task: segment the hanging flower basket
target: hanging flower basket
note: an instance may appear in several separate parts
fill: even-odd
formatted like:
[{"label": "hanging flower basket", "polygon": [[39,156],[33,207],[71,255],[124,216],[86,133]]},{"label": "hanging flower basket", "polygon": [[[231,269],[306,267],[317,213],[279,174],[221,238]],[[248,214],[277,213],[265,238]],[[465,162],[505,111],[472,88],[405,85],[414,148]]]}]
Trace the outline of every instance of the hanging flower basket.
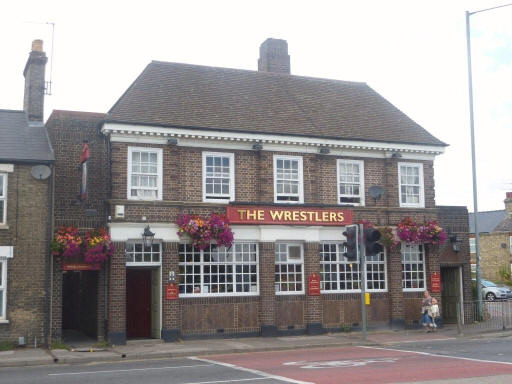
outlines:
[{"label": "hanging flower basket", "polygon": [[76,227],[60,227],[56,233],[53,240],[50,244],[51,251],[54,256],[59,256],[67,259],[71,259],[76,258],[80,256],[82,252],[82,245],[83,241]]},{"label": "hanging flower basket", "polygon": [[378,230],[380,231],[381,235],[380,242],[385,248],[390,249],[397,247],[400,243],[400,242],[397,238],[392,228],[388,226],[384,226],[386,227],[379,227]]},{"label": "hanging flower basket", "polygon": [[223,215],[211,213],[207,219],[200,216],[184,214],[178,216],[177,224],[179,228],[177,233],[180,238],[187,235],[192,239],[194,247],[200,250],[203,250],[209,246],[212,240],[216,241],[218,246],[231,247],[234,239],[233,233],[229,225],[228,219]]},{"label": "hanging flower basket", "polygon": [[445,231],[439,226],[437,221],[433,220],[427,220],[423,225],[419,227],[419,239],[422,243],[429,244],[437,244],[442,245],[447,239],[447,235]]},{"label": "hanging flower basket", "polygon": [[84,261],[89,264],[95,264],[102,263],[113,255],[114,247],[110,240],[110,236],[106,232],[104,228],[100,228],[98,229],[94,229],[90,231],[85,234],[85,246]]},{"label": "hanging flower basket", "polygon": [[415,222],[409,217],[405,217],[398,223],[397,230],[397,236],[399,240],[408,243],[419,243],[419,225]]},{"label": "hanging flower basket", "polygon": [[420,225],[415,222],[409,217],[405,217],[398,225],[397,232],[397,236],[400,240],[408,243],[425,244],[443,244],[447,238],[446,232],[439,226],[437,221],[433,220],[428,220],[424,223]]}]

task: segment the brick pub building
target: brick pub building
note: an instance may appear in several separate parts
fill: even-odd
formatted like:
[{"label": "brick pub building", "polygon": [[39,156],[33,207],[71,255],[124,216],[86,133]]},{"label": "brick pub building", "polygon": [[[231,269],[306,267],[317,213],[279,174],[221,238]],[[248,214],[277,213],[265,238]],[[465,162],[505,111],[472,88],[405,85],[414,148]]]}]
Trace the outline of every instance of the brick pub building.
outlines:
[{"label": "brick pub building", "polygon": [[[120,345],[130,338],[161,338],[167,341],[191,337],[317,333],[358,327],[361,323],[359,264],[346,261],[342,255],[345,225],[365,220],[380,226],[394,226],[406,216],[420,222],[438,218],[460,246],[456,252],[451,246],[402,245],[367,259],[367,289],[371,295],[368,317],[369,327],[404,327],[418,320],[423,291],[430,287],[432,275],[439,272],[451,298],[470,295],[467,237],[467,209],[459,207],[440,208],[435,205],[433,164],[435,156],[442,154],[446,145],[419,126],[364,83],[291,76],[287,42],[270,38],[261,45],[257,71],[251,71],[162,62],[150,63],[106,115],[55,110],[47,124],[56,153],[56,223],[74,224],[82,229],[107,224],[116,249],[113,258],[99,271],[61,272],[57,261],[54,266],[52,329],[55,338],[61,335],[62,328],[72,327]],[[198,250],[184,237],[177,236],[179,214],[207,216],[211,213],[230,214],[235,241],[231,249],[213,246]],[[91,159],[88,202],[77,203],[79,176],[76,172],[83,140],[89,140]],[[308,279],[314,274],[321,276],[321,295],[308,295]],[[152,247],[143,247],[142,234],[147,226],[155,234]],[[177,299],[168,289],[170,282],[178,285]],[[454,301],[445,313],[454,313]],[[72,309],[79,301],[81,309]]]}]

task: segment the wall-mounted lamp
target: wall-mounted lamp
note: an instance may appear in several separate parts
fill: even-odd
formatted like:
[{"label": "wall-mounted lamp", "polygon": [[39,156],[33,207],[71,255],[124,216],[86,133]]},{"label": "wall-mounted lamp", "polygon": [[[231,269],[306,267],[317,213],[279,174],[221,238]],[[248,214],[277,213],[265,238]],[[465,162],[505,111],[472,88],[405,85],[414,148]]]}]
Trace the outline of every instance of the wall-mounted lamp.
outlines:
[{"label": "wall-mounted lamp", "polygon": [[169,138],[167,141],[168,145],[177,145],[178,141],[176,138]]},{"label": "wall-mounted lamp", "polygon": [[392,153],[391,157],[394,158],[402,158],[402,154],[398,152],[393,152],[395,153]]},{"label": "wall-mounted lamp", "polygon": [[461,247],[461,241],[458,237],[457,235],[451,235],[449,238],[450,242],[452,246],[452,250],[455,252],[459,252]]},{"label": "wall-mounted lamp", "polygon": [[252,149],[257,151],[261,151],[263,149],[263,145],[258,143],[254,144],[253,143]]},{"label": "wall-mounted lamp", "polygon": [[143,243],[144,247],[150,247],[152,246],[155,234],[156,233],[151,232],[149,225],[147,226],[146,226],[142,235]]},{"label": "wall-mounted lamp", "polygon": [[320,154],[324,154],[325,155],[330,153],[330,149],[328,147],[322,146],[319,151]]}]

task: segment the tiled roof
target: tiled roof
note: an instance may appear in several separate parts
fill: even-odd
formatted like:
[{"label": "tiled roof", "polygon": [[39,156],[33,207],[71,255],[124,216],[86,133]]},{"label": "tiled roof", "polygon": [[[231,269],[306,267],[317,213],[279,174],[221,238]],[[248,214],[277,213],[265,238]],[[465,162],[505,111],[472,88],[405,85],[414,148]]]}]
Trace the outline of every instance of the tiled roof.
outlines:
[{"label": "tiled roof", "polygon": [[[495,211],[478,212],[478,225],[480,233],[488,233],[496,231],[496,227],[505,219],[506,215],[505,210],[499,210]],[[470,233],[475,233],[474,218],[474,213],[469,213],[469,217]]]},{"label": "tiled roof", "polygon": [[512,217],[509,215],[507,215],[498,225],[495,229],[494,231],[499,232],[512,232]]},{"label": "tiled roof", "polygon": [[439,146],[446,146],[364,83],[322,79],[272,73],[162,62],[151,62],[110,110],[106,121],[154,125],[274,134],[295,135],[325,138],[419,144]]},{"label": "tiled roof", "polygon": [[54,161],[55,157],[47,135],[46,129],[42,124],[35,126],[29,125],[27,116],[24,111],[8,110],[0,110],[0,162],[49,162]]}]

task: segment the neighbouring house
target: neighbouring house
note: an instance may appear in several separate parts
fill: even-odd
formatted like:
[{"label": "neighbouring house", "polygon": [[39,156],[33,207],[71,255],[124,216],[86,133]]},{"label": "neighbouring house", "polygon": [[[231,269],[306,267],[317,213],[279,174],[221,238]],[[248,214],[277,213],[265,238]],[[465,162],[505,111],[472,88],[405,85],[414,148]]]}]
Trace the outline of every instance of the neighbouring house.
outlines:
[{"label": "neighbouring house", "polygon": [[[443,312],[454,314],[454,303],[471,294],[466,207],[436,207],[434,187],[434,160],[446,146],[364,83],[297,76],[291,74],[287,42],[270,38],[261,45],[257,71],[253,71],[154,61],[150,63],[106,114],[54,110],[46,124],[56,153],[56,223],[85,231],[107,225],[115,250],[106,263],[93,266],[54,258],[51,323],[53,338],[61,337],[66,330],[81,331],[119,345],[132,338],[161,338],[167,342],[180,338],[319,333],[361,326],[360,264],[344,257],[347,225],[363,222],[394,228],[407,217],[420,224],[436,219],[449,233],[451,240],[443,245],[403,242],[367,258],[366,287],[372,297],[367,316],[370,327],[403,327],[417,323],[424,289],[434,288],[434,296],[450,304]],[[87,198],[80,195],[84,172],[77,171],[87,157]]]},{"label": "neighbouring house", "polygon": [[[480,247],[480,261],[483,278],[493,281],[498,281],[502,279],[500,271],[504,271],[511,272],[512,268],[512,192],[507,192],[504,202],[505,206],[505,210],[478,212],[479,245]],[[471,263],[473,271],[476,271],[476,251],[475,236],[474,213],[469,213],[470,237],[470,243]]]},{"label": "neighbouring house", "polygon": [[43,121],[46,56],[42,49],[42,41],[35,39],[23,73],[25,77],[24,110],[0,110],[0,340],[19,344],[38,345],[46,342],[49,307],[50,270],[49,243],[52,231],[52,194],[54,154]]}]

